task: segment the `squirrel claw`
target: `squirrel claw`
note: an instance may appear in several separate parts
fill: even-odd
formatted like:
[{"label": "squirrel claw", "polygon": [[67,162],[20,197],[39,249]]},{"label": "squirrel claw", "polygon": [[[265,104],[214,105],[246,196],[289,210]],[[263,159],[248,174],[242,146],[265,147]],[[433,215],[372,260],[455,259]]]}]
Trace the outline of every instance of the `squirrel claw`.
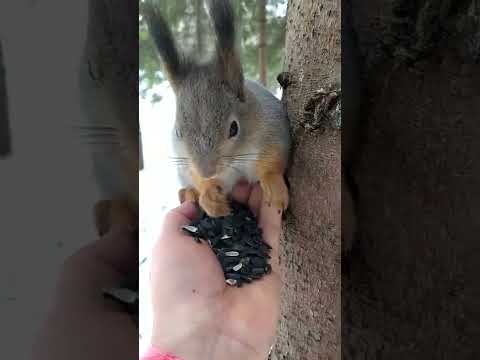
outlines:
[{"label": "squirrel claw", "polygon": [[266,177],[261,181],[261,185],[263,192],[265,201],[269,207],[273,205],[274,207],[284,211],[287,209],[289,201],[289,196],[287,187],[283,178],[281,175],[271,175]]},{"label": "squirrel claw", "polygon": [[185,201],[189,201],[198,202],[199,195],[197,190],[193,188],[183,188],[179,190],[178,195],[180,203],[184,203]]},{"label": "squirrel claw", "polygon": [[217,184],[211,184],[214,186],[210,186],[199,196],[199,204],[206,213],[211,217],[218,217],[230,215],[231,211],[227,197],[223,191],[223,189]]}]

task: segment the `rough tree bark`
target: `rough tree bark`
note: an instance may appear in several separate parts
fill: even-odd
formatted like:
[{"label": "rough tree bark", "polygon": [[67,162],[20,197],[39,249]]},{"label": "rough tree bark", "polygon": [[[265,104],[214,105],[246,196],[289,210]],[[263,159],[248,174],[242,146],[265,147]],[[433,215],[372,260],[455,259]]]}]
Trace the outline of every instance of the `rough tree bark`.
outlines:
[{"label": "rough tree bark", "polygon": [[292,162],[288,173],[291,201],[285,220],[281,254],[282,274],[284,285],[282,297],[282,312],[273,359],[300,359],[304,360],[335,359],[340,358],[340,302],[341,298],[340,263],[341,171],[340,99],[339,94],[341,62],[340,28],[341,12],[339,0],[291,0],[288,4],[287,16],[286,61],[286,72],[278,79],[285,86],[283,100],[287,108],[292,130],[293,142]]},{"label": "rough tree bark", "polygon": [[258,40],[259,38],[258,47],[258,56],[259,76],[259,82],[265,86],[267,85],[267,45],[266,22],[266,0],[258,0]]},{"label": "rough tree bark", "polygon": [[480,3],[474,0],[458,1],[400,1],[352,1],[354,22],[364,63],[363,72],[368,93],[367,112],[361,128],[362,141],[357,151],[358,157],[351,170],[358,189],[357,201],[359,232],[353,251],[343,262],[347,267],[342,280],[343,327],[342,350],[345,359],[477,359],[480,355],[478,341],[480,337],[478,277],[480,266],[479,220],[480,204],[478,200],[480,169],[477,159],[480,152],[480,126]]},{"label": "rough tree bark", "polygon": [[85,50],[79,74],[79,82],[85,116],[84,128],[93,144],[92,149],[95,171],[104,199],[128,199],[133,209],[138,210],[138,173],[140,162],[138,108],[138,19],[139,3],[135,0],[119,2],[111,0],[90,0],[87,36]]},{"label": "rough tree bark", "polygon": [[1,38],[0,41],[0,158],[5,157],[9,155],[11,151],[11,147],[10,128],[9,121],[8,102],[8,98],[6,82],[6,75],[4,66],[2,45]]}]

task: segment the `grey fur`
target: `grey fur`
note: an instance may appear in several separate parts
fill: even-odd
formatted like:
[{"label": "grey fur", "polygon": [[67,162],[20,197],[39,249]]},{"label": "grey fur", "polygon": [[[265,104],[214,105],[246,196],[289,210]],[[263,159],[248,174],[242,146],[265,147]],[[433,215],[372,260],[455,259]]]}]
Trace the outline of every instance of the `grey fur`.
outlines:
[{"label": "grey fur", "polygon": [[[238,52],[234,43],[235,33],[233,14],[230,2],[226,0],[209,0],[208,5],[217,35],[217,53],[208,63],[198,64],[190,59],[189,71],[177,79],[173,79],[177,106],[175,128],[173,132],[174,149],[183,166],[179,166],[180,178],[183,186],[193,186],[188,168],[192,165],[202,177],[215,177],[222,180],[226,191],[229,192],[238,178],[244,177],[251,181],[256,181],[256,162],[260,153],[269,149],[269,145],[277,145],[286,161],[290,145],[289,122],[285,111],[280,101],[264,87],[254,81],[244,80]],[[228,134],[232,120],[238,121],[239,131],[237,136],[230,139]]]}]

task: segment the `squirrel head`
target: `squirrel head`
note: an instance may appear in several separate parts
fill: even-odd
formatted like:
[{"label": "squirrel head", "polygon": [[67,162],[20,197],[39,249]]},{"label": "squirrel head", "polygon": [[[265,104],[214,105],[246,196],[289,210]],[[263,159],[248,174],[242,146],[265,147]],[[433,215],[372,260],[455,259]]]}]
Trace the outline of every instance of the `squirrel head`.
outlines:
[{"label": "squirrel head", "polygon": [[147,4],[143,12],[148,24],[149,30],[159,52],[165,73],[175,92],[177,105],[175,129],[175,141],[181,142],[188,155],[191,164],[199,175],[206,178],[212,177],[226,167],[231,166],[231,159],[243,147],[248,131],[244,114],[246,109],[243,72],[238,51],[235,45],[235,31],[233,10],[228,0],[210,0],[208,3],[209,13],[213,23],[217,40],[215,54],[208,63],[198,64],[192,59],[188,59],[179,53],[170,30],[163,18],[153,6]]},{"label": "squirrel head", "polygon": [[175,141],[180,141],[188,154],[191,164],[199,175],[205,178],[211,177],[220,172],[222,168],[230,164],[231,157],[238,152],[246,135],[244,125],[245,104],[238,95],[209,65],[195,69],[176,90],[177,96],[177,105],[175,129]]}]

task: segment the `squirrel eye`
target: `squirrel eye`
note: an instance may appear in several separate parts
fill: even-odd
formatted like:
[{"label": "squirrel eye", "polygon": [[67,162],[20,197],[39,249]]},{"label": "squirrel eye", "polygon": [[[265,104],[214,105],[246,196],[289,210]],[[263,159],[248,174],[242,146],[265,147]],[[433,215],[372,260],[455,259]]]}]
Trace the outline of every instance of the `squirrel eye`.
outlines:
[{"label": "squirrel eye", "polygon": [[237,121],[233,121],[230,126],[229,134],[229,138],[231,138],[237,135],[238,131],[238,126]]}]

